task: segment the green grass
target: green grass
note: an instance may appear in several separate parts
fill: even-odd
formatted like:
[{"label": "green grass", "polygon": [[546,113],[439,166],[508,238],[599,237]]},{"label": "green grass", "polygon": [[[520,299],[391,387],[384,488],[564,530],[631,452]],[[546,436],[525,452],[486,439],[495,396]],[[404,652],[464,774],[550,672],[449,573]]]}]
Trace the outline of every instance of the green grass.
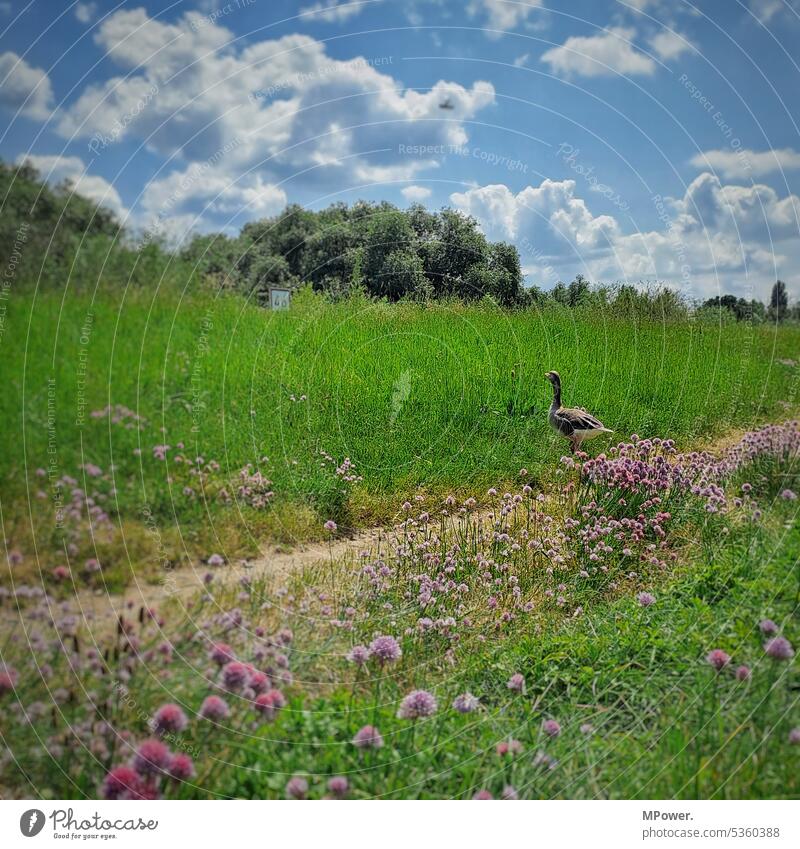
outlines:
[{"label": "green grass", "polygon": [[[331,516],[344,526],[384,521],[395,512],[398,494],[479,491],[528,467],[534,481],[545,479],[566,446],[549,431],[545,418],[551,392],[542,372],[556,367],[564,378],[565,402],[587,407],[621,435],[635,433],[676,438],[680,446],[761,420],[782,417],[795,396],[798,370],[777,361],[798,356],[800,328],[681,322],[634,322],[555,307],[510,314],[488,305],[389,305],[360,299],[334,304],[304,293],[285,314],[266,312],[235,296],[187,295],[134,290],[126,293],[98,292],[97,297],[17,294],[10,301],[1,347],[8,390],[0,395],[0,425],[10,450],[0,454],[0,479],[7,538],[27,548],[35,526],[44,554],[62,549],[62,539],[50,529],[53,478],[66,474],[107,497],[105,507],[113,518],[141,524],[145,505],[164,535],[177,537],[169,556],[180,559],[182,549],[247,553],[264,537],[287,540],[318,535],[320,523]],[[268,510],[221,504],[216,493],[250,461],[273,481],[275,496]],[[220,470],[208,473],[205,495],[183,496],[183,487],[193,483],[185,467],[152,459],[152,445],[183,441],[186,455],[218,461]],[[123,404],[148,419],[142,432],[88,416],[108,404]],[[363,480],[344,492],[330,466],[320,467],[321,449],[340,461],[350,456]],[[95,463],[107,476],[96,481],[83,480],[81,463]],[[37,482],[34,470],[49,463],[55,475]]]}]

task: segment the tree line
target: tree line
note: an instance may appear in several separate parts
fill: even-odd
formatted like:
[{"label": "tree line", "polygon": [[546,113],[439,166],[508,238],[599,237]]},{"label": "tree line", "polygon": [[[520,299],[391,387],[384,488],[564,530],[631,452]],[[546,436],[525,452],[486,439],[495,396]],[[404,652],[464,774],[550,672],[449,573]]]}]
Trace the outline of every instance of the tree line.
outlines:
[{"label": "tree line", "polygon": [[305,285],[334,299],[357,293],[390,301],[454,299],[472,301],[487,298],[504,307],[543,307],[549,303],[571,308],[595,308],[643,318],[679,318],[699,314],[734,321],[800,321],[800,304],[790,305],[786,284],[779,280],[773,287],[769,304],[728,294],[693,303],[667,286],[593,285],[581,274],[568,284],[559,282],[549,290],[524,285],[518,250],[508,243],[488,241],[475,219],[449,208],[431,212],[419,204],[403,210],[387,202],[338,203],[317,211],[290,204],[281,214],[246,224],[236,237],[220,233],[196,235],[178,249],[171,249],[159,237],[137,241],[111,211],[76,193],[68,182],[50,187],[31,166],[0,163],[0,260],[19,282],[34,281],[41,286],[87,286],[102,283],[121,286],[210,284],[242,293],[267,304],[271,287],[295,289]]}]

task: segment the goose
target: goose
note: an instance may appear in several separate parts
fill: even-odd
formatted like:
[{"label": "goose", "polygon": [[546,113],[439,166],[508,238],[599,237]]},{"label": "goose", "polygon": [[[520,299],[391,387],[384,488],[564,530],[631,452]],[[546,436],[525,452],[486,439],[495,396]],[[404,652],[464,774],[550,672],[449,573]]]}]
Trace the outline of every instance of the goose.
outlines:
[{"label": "goose", "polygon": [[597,436],[602,433],[614,433],[595,417],[582,409],[563,407],[561,403],[561,379],[559,373],[555,371],[549,371],[545,375],[553,387],[553,400],[549,410],[548,421],[555,430],[570,441],[571,452],[575,453],[580,447],[583,441]]}]

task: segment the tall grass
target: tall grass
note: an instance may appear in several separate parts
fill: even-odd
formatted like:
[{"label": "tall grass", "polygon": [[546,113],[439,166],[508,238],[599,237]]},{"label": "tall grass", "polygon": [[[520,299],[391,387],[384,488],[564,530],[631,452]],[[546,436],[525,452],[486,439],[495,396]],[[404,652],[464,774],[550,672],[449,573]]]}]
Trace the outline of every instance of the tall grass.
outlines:
[{"label": "tall grass", "polygon": [[[34,492],[37,466],[81,479],[80,464],[94,463],[114,478],[113,512],[132,516],[145,500],[158,518],[175,517],[182,525],[201,523],[218,505],[202,497],[184,498],[185,473],[171,462],[178,441],[185,443],[185,455],[219,462],[219,485],[251,462],[273,481],[274,505],[310,505],[322,520],[332,514],[342,523],[384,519],[397,492],[474,490],[528,468],[534,480],[545,475],[565,449],[545,423],[550,394],[542,372],[553,367],[562,373],[566,403],[589,408],[619,434],[670,436],[682,444],[764,418],[782,416],[795,399],[798,369],[788,364],[800,348],[800,328],[622,320],[597,311],[553,305],[511,313],[486,304],[389,305],[358,298],[335,303],[301,292],[288,312],[266,312],[233,295],[192,294],[181,297],[170,291],[99,292],[96,297],[18,294],[11,299],[0,345],[8,387],[0,397],[0,422],[11,449],[0,456],[4,502]],[[320,450],[340,461],[349,456],[362,479],[345,500],[330,462],[322,466]],[[89,416],[107,405],[123,404],[148,420],[142,431]],[[153,458],[152,446],[170,444],[166,463]]]}]

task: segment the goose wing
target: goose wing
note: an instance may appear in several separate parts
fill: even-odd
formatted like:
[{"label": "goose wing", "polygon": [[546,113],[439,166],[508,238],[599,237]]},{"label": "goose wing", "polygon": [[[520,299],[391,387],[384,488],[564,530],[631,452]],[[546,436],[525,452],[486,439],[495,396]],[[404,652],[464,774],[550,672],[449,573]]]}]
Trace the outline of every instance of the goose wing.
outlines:
[{"label": "goose wing", "polygon": [[560,431],[566,435],[570,435],[576,431],[602,431],[607,430],[601,421],[589,413],[583,410],[572,408],[560,408],[555,415],[558,425]]}]

